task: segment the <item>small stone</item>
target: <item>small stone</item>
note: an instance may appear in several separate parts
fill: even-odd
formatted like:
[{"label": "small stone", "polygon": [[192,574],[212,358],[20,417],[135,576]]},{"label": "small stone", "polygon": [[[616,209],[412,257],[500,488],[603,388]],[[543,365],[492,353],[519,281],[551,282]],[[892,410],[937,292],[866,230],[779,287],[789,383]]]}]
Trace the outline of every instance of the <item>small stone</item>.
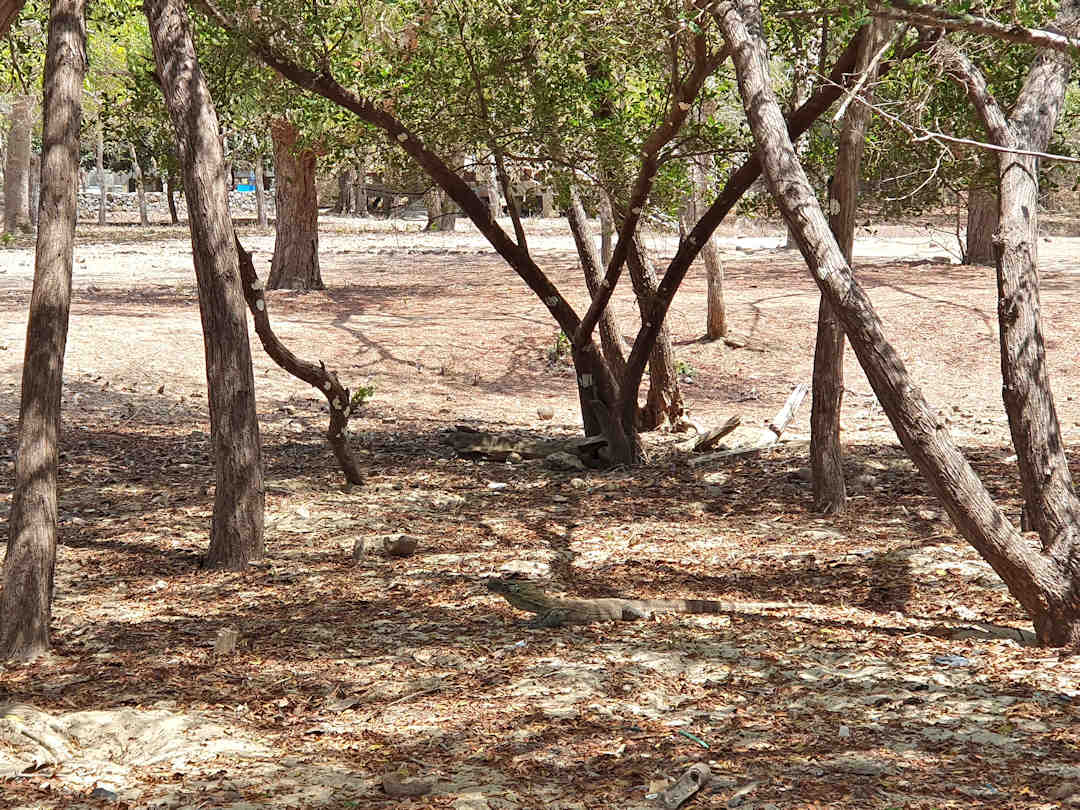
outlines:
[{"label": "small stone", "polygon": [[582,460],[577,456],[567,452],[561,451],[550,454],[546,457],[544,463],[546,468],[557,471],[584,471],[586,468]]},{"label": "small stone", "polygon": [[588,485],[586,481],[581,478],[575,477],[570,480],[570,486],[575,489],[585,489]]},{"label": "small stone", "polygon": [[224,655],[235,651],[239,638],[239,632],[234,628],[226,627],[219,630],[215,641],[214,650],[214,655]]},{"label": "small stone", "polygon": [[554,409],[549,406],[542,406],[537,409],[538,417],[542,420],[551,420],[554,416]]}]

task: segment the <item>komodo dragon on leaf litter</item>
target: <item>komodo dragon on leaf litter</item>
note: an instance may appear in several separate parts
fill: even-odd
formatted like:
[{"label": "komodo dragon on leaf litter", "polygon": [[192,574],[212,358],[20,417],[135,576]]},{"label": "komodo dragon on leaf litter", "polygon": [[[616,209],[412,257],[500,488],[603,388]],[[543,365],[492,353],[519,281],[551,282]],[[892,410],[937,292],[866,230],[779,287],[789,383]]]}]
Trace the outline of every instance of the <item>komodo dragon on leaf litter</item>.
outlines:
[{"label": "komodo dragon on leaf litter", "polygon": [[586,624],[605,621],[626,621],[648,618],[655,613],[697,614],[743,613],[753,611],[793,607],[789,604],[778,602],[733,602],[689,599],[665,600],[609,598],[579,599],[548,596],[542,587],[526,580],[510,577],[493,577],[486,580],[488,589],[502,596],[515,608],[536,614],[528,625],[535,628],[549,628],[572,624]]}]

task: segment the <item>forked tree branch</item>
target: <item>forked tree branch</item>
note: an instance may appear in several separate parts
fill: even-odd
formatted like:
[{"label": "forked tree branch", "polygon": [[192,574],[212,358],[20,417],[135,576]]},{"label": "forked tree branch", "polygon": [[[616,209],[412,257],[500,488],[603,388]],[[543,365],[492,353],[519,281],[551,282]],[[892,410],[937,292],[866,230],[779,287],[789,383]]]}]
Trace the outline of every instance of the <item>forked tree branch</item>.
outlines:
[{"label": "forked tree branch", "polygon": [[1058,31],[1027,27],[1016,24],[1005,24],[992,19],[964,13],[958,13],[914,0],[874,0],[871,5],[876,14],[917,25],[938,28],[951,32],[966,32],[986,35],[998,39],[1072,54],[1080,48],[1080,39]]}]

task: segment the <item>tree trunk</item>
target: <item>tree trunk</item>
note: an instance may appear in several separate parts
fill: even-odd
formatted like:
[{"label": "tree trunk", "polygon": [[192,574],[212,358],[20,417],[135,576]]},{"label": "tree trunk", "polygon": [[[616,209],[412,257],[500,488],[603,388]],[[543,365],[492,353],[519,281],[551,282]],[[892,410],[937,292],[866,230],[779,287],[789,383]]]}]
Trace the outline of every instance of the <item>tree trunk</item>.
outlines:
[{"label": "tree trunk", "polygon": [[129,143],[129,153],[136,184],[136,188],[140,219],[140,225],[145,226],[149,225],[144,179],[142,171],[138,161],[137,153],[133,143]]},{"label": "tree trunk", "polygon": [[545,187],[541,191],[542,209],[541,214],[543,218],[554,218],[556,215],[554,204],[554,193],[552,189]]},{"label": "tree trunk", "polygon": [[[595,246],[588,233],[586,215],[576,187],[572,186],[570,190],[570,205],[567,217],[575,243],[590,297],[595,297],[600,289],[603,277],[603,269],[599,266],[600,259]],[[613,311],[610,305],[605,307],[598,324],[604,357],[613,374],[621,383],[625,373],[626,361],[622,346],[622,337]]]},{"label": "tree trunk", "polygon": [[338,214],[349,214],[352,210],[352,189],[355,182],[355,170],[350,166],[339,170],[337,174],[338,192],[338,198],[335,209]]},{"label": "tree trunk", "polygon": [[26,228],[28,223],[27,210],[28,175],[31,161],[31,133],[33,122],[34,102],[31,96],[21,96],[14,99],[11,109],[4,177],[5,206],[4,211],[4,234],[14,234]]},{"label": "tree trunk", "polygon": [[997,507],[909,375],[900,358],[884,336],[881,321],[861,286],[856,282],[830,230],[794,150],[769,83],[767,54],[762,34],[760,11],[753,0],[739,0],[715,13],[732,51],[740,93],[760,154],[769,189],[796,234],[800,248],[819,287],[842,322],[859,361],[906,450],[942,500],[959,531],[1002,578],[1013,595],[1032,618],[1039,641],[1052,645],[1080,644],[1080,591],[1075,569],[1080,559],[1073,548],[1071,564],[1053,553],[1042,553],[1030,545]]},{"label": "tree trunk", "polygon": [[85,67],[85,0],[52,0],[44,78],[44,116],[42,140],[43,188],[23,370],[14,489],[9,518],[9,535],[3,572],[4,586],[0,596],[0,660],[28,660],[48,651],[58,527],[57,480],[63,366],[70,307],[83,74]]},{"label": "tree trunk", "polygon": [[425,231],[441,230],[442,216],[442,209],[444,196],[441,189],[434,186],[424,194],[425,206],[428,220],[425,226]]},{"label": "tree trunk", "polygon": [[[844,389],[843,365],[845,340],[843,329],[826,298],[820,299],[814,361],[810,453],[814,510],[828,514],[840,514],[846,510],[846,489],[842,465],[841,414]],[[890,23],[873,18],[861,33],[856,62],[856,74],[867,74],[861,94],[866,103],[849,98],[838,142],[835,172],[828,185],[829,225],[848,265],[852,266],[853,245],[862,157],[877,72],[873,59],[893,27]]]},{"label": "tree trunk", "polygon": [[95,151],[96,159],[96,166],[99,191],[98,224],[104,226],[107,222],[107,199],[104,172],[104,145],[103,124],[99,119],[96,129]]},{"label": "tree trunk", "polygon": [[[661,327],[649,357],[649,371],[650,385],[645,406],[641,414],[641,430],[654,430],[666,420],[673,425],[677,424],[685,414],[685,408],[681,394],[671,344],[670,330],[665,322]],[[638,236],[634,236],[627,255],[627,265],[638,301],[642,319],[646,320],[657,292],[658,282],[653,264]]]},{"label": "tree trunk", "polygon": [[490,163],[484,165],[484,174],[486,182],[487,201],[492,219],[495,220],[502,216],[502,204],[500,195],[498,175],[494,157]]},{"label": "tree trunk", "polygon": [[605,268],[610,264],[613,253],[614,235],[615,229],[614,218],[611,201],[606,191],[599,189],[598,209],[601,231],[601,243],[600,256]]},{"label": "tree trunk", "polygon": [[260,153],[256,153],[254,160],[254,180],[256,199],[256,213],[257,223],[259,227],[268,227],[268,218],[265,189],[264,160],[264,156]]},{"label": "tree trunk", "polygon": [[194,50],[190,25],[182,0],[145,0],[144,9],[148,20],[155,60],[180,153],[203,327],[216,486],[207,567],[240,570],[263,556],[264,494],[258,420],[256,416],[253,375],[246,316],[246,303],[241,290],[237,256],[224,179],[224,162],[216,112]]},{"label": "tree trunk", "polygon": [[[723,269],[714,237],[710,236],[700,250],[706,270],[707,288],[707,298],[706,339],[715,340],[725,337],[727,333],[726,311],[723,290]],[[684,211],[683,220],[683,230],[689,232],[707,209],[706,201],[709,183],[709,164],[712,160],[709,155],[699,154],[692,158],[690,167],[691,181],[691,194]],[[704,108],[702,118],[715,112],[715,102],[708,102],[708,106]]]},{"label": "tree trunk", "polygon": [[28,213],[30,224],[36,227],[38,225],[40,198],[41,160],[39,155],[32,152],[28,177]]},{"label": "tree trunk", "polygon": [[175,225],[179,223],[178,210],[175,197],[176,189],[176,179],[172,176],[168,176],[166,183],[167,187],[166,194],[170,215],[170,222]]},{"label": "tree trunk", "polygon": [[274,253],[267,285],[268,289],[312,290],[324,288],[320,271],[318,249],[318,206],[315,182],[316,154],[312,149],[296,149],[299,132],[295,126],[284,120],[277,120],[270,126],[274,147],[275,176],[276,232]]},{"label": "tree trunk", "polygon": [[353,192],[354,197],[353,206],[354,214],[359,217],[366,218],[369,216],[367,192],[367,181],[369,158],[366,152],[356,164],[356,176],[354,181]]},{"label": "tree trunk", "polygon": [[964,262],[970,265],[995,265],[994,237],[999,225],[999,205],[996,192],[997,177],[989,178],[983,174],[976,174],[970,181],[967,205],[967,223]]}]

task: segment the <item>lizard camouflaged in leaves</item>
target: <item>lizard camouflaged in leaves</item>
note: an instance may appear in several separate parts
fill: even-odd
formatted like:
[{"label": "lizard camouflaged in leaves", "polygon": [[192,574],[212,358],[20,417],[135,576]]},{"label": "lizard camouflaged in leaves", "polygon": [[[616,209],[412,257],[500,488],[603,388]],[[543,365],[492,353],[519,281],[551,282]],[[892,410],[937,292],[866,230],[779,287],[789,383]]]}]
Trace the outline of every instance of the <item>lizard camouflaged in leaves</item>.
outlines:
[{"label": "lizard camouflaged in leaves", "polygon": [[783,603],[737,603],[706,600],[666,600],[607,598],[581,599],[550,597],[539,585],[524,580],[506,577],[493,577],[486,580],[487,588],[505,598],[513,607],[536,614],[528,626],[544,628],[573,624],[586,624],[604,621],[626,621],[650,617],[653,613],[703,614],[716,614],[785,607],[790,607]]}]

